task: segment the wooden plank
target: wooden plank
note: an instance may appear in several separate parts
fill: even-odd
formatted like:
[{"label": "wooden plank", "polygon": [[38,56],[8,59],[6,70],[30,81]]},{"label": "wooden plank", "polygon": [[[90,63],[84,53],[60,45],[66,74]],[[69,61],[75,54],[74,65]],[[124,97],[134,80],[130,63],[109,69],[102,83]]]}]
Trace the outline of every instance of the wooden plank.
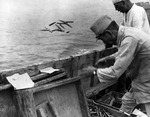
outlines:
[{"label": "wooden plank", "polygon": [[18,117],[17,114],[16,108],[14,104],[16,103],[14,102],[12,94],[13,94],[13,89],[7,89],[9,90],[5,90],[1,91],[0,96],[0,117]]},{"label": "wooden plank", "polygon": [[35,106],[34,101],[33,93],[32,89],[26,89],[24,90],[16,90],[15,93],[14,97],[16,102],[16,107],[18,111],[18,117],[37,117]]},{"label": "wooden plank", "polygon": [[77,76],[78,72],[78,57],[76,56],[71,56],[71,60],[70,69],[70,76],[68,77],[73,77]]},{"label": "wooden plank", "polygon": [[71,74],[69,73],[71,73],[71,69],[72,59],[71,57],[67,57],[65,58],[59,59],[44,63],[39,64],[39,69],[43,69],[48,67],[52,67],[56,69],[60,69],[66,72],[70,78]]},{"label": "wooden plank", "polygon": [[[68,74],[65,73],[62,73],[62,74],[51,77],[49,77],[50,78],[42,81],[37,82],[35,85],[36,86],[42,85],[43,84],[47,82],[52,82],[50,81],[56,80]],[[42,73],[40,74],[39,74],[36,76],[30,78],[34,81],[39,80],[46,78],[51,75],[47,73]],[[12,87],[12,85],[10,84],[2,84],[4,85],[0,85],[0,91],[8,89]]]},{"label": "wooden plank", "polygon": [[59,114],[56,108],[51,100],[49,98],[49,102],[48,105],[50,109],[53,116],[54,117],[59,117]]},{"label": "wooden plank", "polygon": [[30,78],[34,81],[41,80],[48,77],[50,74],[46,73],[41,73],[37,75]]},{"label": "wooden plank", "polygon": [[49,104],[49,103],[48,99],[47,101],[45,101],[40,104],[36,106],[36,110],[38,117],[57,117],[53,110]]},{"label": "wooden plank", "polygon": [[93,52],[91,53],[89,55],[89,53],[82,56],[79,56],[78,66],[78,70],[82,70],[81,69],[86,67],[89,66],[93,65],[94,57],[93,58],[94,54]]},{"label": "wooden plank", "polygon": [[65,79],[58,81],[47,84],[46,84],[42,86],[36,87],[33,88],[33,92],[35,92],[33,93],[41,91],[52,88],[62,85],[63,85],[77,81],[81,78],[78,77],[73,78]]},{"label": "wooden plank", "polygon": [[39,108],[37,111],[37,113],[38,117],[48,117],[45,112],[43,108]]},{"label": "wooden plank", "polygon": [[57,80],[62,78],[63,77],[67,75],[65,72],[60,74],[59,74],[52,77],[50,77],[44,80],[39,81],[36,83],[35,83],[34,87],[40,86],[53,81],[53,80]]},{"label": "wooden plank", "polygon": [[78,93],[79,101],[82,114],[83,117],[90,117],[90,113],[87,102],[86,99],[87,101],[86,96],[84,92],[83,88],[81,84],[81,81],[77,81],[79,82],[76,82],[76,86]]},{"label": "wooden plank", "polygon": [[0,85],[0,91],[1,91],[11,88],[13,86],[11,84],[7,84],[5,85]]},{"label": "wooden plank", "polygon": [[115,82],[101,83],[98,84],[94,87],[93,87],[86,91],[86,96],[89,97],[93,95],[95,95],[99,93],[101,91],[117,83],[116,80]]},{"label": "wooden plank", "polygon": [[56,108],[51,101],[52,100],[47,99],[47,101],[45,101],[40,104],[36,106],[36,109],[38,117],[59,117],[59,115]]},{"label": "wooden plank", "polygon": [[[93,57],[93,61],[92,62],[94,63],[92,63],[94,67],[97,60],[97,54],[95,50]],[[93,87],[94,85],[94,79],[95,75],[94,74],[91,76],[91,80],[90,87]]]}]

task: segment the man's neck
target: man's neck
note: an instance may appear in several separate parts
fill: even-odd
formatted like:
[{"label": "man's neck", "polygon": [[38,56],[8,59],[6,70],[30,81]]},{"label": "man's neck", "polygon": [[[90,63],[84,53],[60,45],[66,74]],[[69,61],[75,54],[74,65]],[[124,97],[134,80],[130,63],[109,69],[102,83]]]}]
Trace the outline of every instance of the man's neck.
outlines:
[{"label": "man's neck", "polygon": [[130,2],[130,3],[127,4],[127,8],[126,13],[127,14],[133,6],[134,4]]}]

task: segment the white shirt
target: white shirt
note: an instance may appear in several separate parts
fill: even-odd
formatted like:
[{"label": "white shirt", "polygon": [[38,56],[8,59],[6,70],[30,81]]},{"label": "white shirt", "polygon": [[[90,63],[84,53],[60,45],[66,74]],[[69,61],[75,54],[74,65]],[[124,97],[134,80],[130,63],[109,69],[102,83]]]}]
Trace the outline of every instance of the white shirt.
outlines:
[{"label": "white shirt", "polygon": [[150,35],[150,28],[148,19],[147,14],[144,8],[140,6],[137,6],[135,3],[130,10],[129,9],[128,13],[123,15],[123,20],[121,24],[121,25],[129,27],[134,27],[144,31],[145,32]]}]

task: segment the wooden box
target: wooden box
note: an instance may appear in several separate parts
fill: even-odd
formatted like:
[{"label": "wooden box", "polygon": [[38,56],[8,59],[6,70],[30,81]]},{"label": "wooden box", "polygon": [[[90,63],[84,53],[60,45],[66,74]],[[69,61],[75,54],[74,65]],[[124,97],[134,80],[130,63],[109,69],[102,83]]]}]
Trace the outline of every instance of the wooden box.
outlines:
[{"label": "wooden box", "polygon": [[18,115],[20,117],[90,117],[89,111],[86,100],[85,95],[82,88],[80,79],[78,78],[68,78],[70,79],[66,79],[58,81],[51,83],[46,84],[41,86],[30,89],[16,91],[16,99],[17,103],[16,107],[18,108]]}]

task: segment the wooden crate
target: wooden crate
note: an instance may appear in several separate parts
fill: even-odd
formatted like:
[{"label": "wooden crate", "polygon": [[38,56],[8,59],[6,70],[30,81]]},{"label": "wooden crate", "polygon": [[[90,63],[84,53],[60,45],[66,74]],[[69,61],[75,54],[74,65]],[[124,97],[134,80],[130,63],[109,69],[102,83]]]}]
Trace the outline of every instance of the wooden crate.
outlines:
[{"label": "wooden crate", "polygon": [[21,90],[15,91],[16,106],[18,111],[18,117],[90,117],[89,111],[86,100],[85,95],[82,88],[80,79],[76,77],[77,78],[73,78],[67,79],[62,80],[47,84],[37,87],[31,89]]},{"label": "wooden crate", "polygon": [[[27,98],[21,100],[20,99],[20,103],[23,103],[22,100],[24,100],[25,103],[19,106],[25,106],[25,107],[30,105],[31,107],[31,110],[34,106],[34,108],[38,108],[39,107],[38,104],[40,105],[40,101],[39,103],[36,103],[36,105],[31,105],[35,103],[30,103],[30,101],[36,102],[37,101],[36,96],[36,95],[41,94],[35,91],[35,89],[37,88],[25,90],[15,91],[15,96],[14,94],[14,90],[11,84],[10,85],[6,79],[6,77],[11,76],[17,73],[21,74],[26,73],[28,73],[31,78],[35,83],[35,87],[45,86],[46,84],[44,83],[49,83],[55,80],[64,76],[65,74],[62,73],[62,74],[48,78],[50,76],[46,73],[42,73],[41,74],[40,69],[44,69],[48,67],[52,67],[54,68],[64,70],[67,75],[68,78],[78,77],[78,72],[83,68],[92,65],[94,65],[97,60],[111,54],[115,53],[117,50],[117,48],[111,48],[109,49],[108,49],[100,51],[94,51],[86,53],[80,55],[76,55],[64,58],[58,59],[52,61],[40,63],[33,65],[25,67],[12,70],[4,71],[0,72],[0,117],[19,117],[18,114],[18,109],[17,109],[19,104],[17,104],[20,98],[24,98],[23,97],[24,94],[25,96],[24,97],[32,97],[31,100],[30,100]],[[83,78],[81,79],[81,83],[85,92],[86,91],[88,90],[88,95],[89,93],[91,95],[94,89],[95,94],[96,93],[100,91],[99,88],[102,90],[103,87],[104,89],[107,85],[103,84],[103,86],[98,85],[96,89],[95,90],[94,86],[97,85],[97,78],[89,77],[87,78]],[[34,114],[29,108],[28,113],[29,113],[33,114],[33,117],[36,112],[35,110]],[[43,101],[45,102],[41,102],[41,106],[42,104],[43,103],[47,103],[47,101]],[[14,100],[14,97],[18,98],[16,99]],[[46,77],[47,79],[48,80],[44,80]],[[44,107],[42,108],[48,108],[46,107],[48,106]],[[109,87],[111,85],[109,84],[108,84]],[[19,93],[20,93],[20,97],[19,98]],[[53,89],[52,87],[51,91]],[[18,101],[16,102],[15,100],[16,100]],[[29,104],[27,103],[28,101],[29,103]],[[25,117],[25,116],[26,115],[22,116]],[[36,117],[38,115],[34,116]],[[92,87],[92,91],[91,89]]]}]

